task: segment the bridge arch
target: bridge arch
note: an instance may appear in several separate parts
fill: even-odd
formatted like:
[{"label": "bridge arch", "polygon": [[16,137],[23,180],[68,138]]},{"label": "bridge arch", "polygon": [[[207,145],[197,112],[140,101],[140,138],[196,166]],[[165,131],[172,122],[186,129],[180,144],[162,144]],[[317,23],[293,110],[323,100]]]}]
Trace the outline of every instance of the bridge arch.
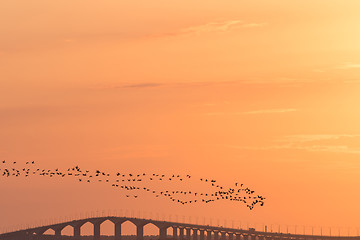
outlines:
[{"label": "bridge arch", "polygon": [[125,221],[121,223],[121,235],[123,236],[127,235],[131,235],[136,236],[137,234],[137,226],[135,222],[130,219],[125,219]]},{"label": "bridge arch", "polygon": [[61,230],[61,235],[64,236],[73,236],[74,232],[74,227],[72,225],[68,224],[69,225],[63,226],[63,228]]},{"label": "bridge arch", "polygon": [[160,229],[157,225],[152,222],[147,222],[143,227],[144,236],[147,236],[151,238],[149,239],[158,239]]},{"label": "bridge arch", "polygon": [[169,236],[173,238],[175,240],[179,238],[180,230],[178,225],[171,225],[167,230],[167,236]]},{"label": "bridge arch", "polygon": [[80,222],[79,225],[81,236],[89,236],[94,234],[94,226],[92,222],[90,221],[82,221],[84,222]]},{"label": "bridge arch", "polygon": [[208,240],[212,240],[213,238],[213,231],[209,229],[206,229],[204,235],[205,235],[205,239]]},{"label": "bridge arch", "polygon": [[102,221],[100,225],[101,227],[101,232],[100,230],[101,235],[110,236],[114,236],[115,234],[115,223],[110,219],[104,219],[104,221]]},{"label": "bridge arch", "polygon": [[38,235],[55,235],[55,230],[53,228],[49,227],[45,227],[40,231],[35,233]]},{"label": "bridge arch", "polygon": [[43,226],[45,227],[41,227],[35,230],[34,231],[35,234],[38,235],[45,235],[49,234],[50,235],[54,235],[55,233],[55,229],[50,226]]}]

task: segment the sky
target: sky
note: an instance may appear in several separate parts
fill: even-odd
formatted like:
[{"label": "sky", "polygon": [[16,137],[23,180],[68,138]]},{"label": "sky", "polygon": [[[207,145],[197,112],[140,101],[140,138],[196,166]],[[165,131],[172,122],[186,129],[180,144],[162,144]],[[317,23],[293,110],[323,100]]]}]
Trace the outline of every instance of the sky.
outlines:
[{"label": "sky", "polygon": [[360,107],[360,28],[360,2],[356,0],[221,0],[175,0],[171,1],[117,0],[59,0],[3,0],[0,4],[0,158],[19,162],[31,161],[48,168],[66,168],[77,165],[92,169],[117,170],[125,172],[154,172],[190,174],[196,176],[213,178],[228,184],[242,182],[267,198],[265,205],[250,211],[243,205],[223,202],[183,206],[149,196],[136,199],[125,199],[124,193],[98,184],[89,186],[69,180],[59,180],[0,178],[0,227],[35,223],[41,219],[53,219],[99,210],[128,209],[136,212],[196,218],[233,221],[243,226],[286,226],[299,229],[322,226],[327,231],[356,234],[358,230],[360,170]]}]

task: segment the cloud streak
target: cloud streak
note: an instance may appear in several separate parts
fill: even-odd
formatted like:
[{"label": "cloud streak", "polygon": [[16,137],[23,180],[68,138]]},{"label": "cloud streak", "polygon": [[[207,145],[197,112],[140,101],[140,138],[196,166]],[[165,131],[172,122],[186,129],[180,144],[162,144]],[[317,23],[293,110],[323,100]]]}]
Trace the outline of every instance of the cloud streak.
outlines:
[{"label": "cloud streak", "polygon": [[280,113],[285,113],[298,111],[297,109],[291,108],[286,108],[282,109],[267,109],[257,110],[251,111],[243,112],[241,113],[247,115],[258,114],[263,114]]},{"label": "cloud streak", "polygon": [[141,83],[139,84],[135,84],[123,85],[115,88],[143,88],[160,87],[165,85],[161,83]]},{"label": "cloud streak", "polygon": [[247,23],[241,20],[226,20],[228,21],[223,21],[211,22],[203,24],[187,27],[176,30],[178,31],[170,32],[166,33],[159,36],[170,36],[189,35],[193,34],[198,35],[200,35],[208,33],[223,33],[225,32],[243,28],[243,29],[248,28],[254,28],[263,27],[267,25],[267,23],[266,22],[256,23]]},{"label": "cloud streak", "polygon": [[346,141],[355,138],[359,138],[360,135],[342,134],[323,134],[313,135],[293,135],[285,136],[279,139],[275,140],[277,144],[266,146],[247,146],[225,145],[230,148],[249,150],[258,150],[262,151],[283,150],[295,150],[311,152],[343,153],[346,154],[360,154],[360,146],[357,144],[353,145],[350,141]]},{"label": "cloud streak", "polygon": [[296,109],[290,108],[286,108],[284,109],[266,109],[250,111],[242,112],[209,112],[205,114],[211,116],[230,115],[251,115],[262,114],[266,114],[285,113],[299,111]]},{"label": "cloud streak", "polygon": [[188,81],[190,82],[147,82],[130,84],[130,83],[117,84],[98,85],[91,88],[94,89],[133,89],[148,88],[169,87],[204,87],[211,86],[228,85],[241,84],[241,82],[231,81],[201,81],[197,82],[193,81]]},{"label": "cloud streak", "polygon": [[355,63],[347,62],[337,67],[337,69],[345,69],[343,70],[352,69],[360,69],[360,65],[359,63]]},{"label": "cloud streak", "polygon": [[264,151],[277,150],[301,150],[311,152],[324,152],[337,153],[356,154],[360,154],[360,148],[353,148],[346,145],[319,145],[305,146],[301,146],[290,144],[283,144],[285,145],[281,145],[263,146],[259,147],[237,146],[233,146],[229,145],[226,147],[245,150],[260,150]]},{"label": "cloud streak", "polygon": [[360,135],[352,134],[317,134],[311,135],[293,135],[285,136],[277,140],[277,141],[284,142],[289,142],[296,143],[307,142],[325,140],[338,140],[344,138],[349,138],[360,137]]}]

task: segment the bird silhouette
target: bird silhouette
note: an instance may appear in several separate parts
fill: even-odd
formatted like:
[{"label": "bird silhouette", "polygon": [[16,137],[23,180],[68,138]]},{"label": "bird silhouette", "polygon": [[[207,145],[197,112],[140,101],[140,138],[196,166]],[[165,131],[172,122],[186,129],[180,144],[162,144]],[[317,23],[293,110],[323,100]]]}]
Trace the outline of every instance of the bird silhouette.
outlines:
[{"label": "bird silhouette", "polygon": [[[208,184],[218,190],[211,192],[196,191],[176,189],[165,189],[158,192],[152,189],[154,186],[148,185],[156,179],[165,183],[169,183],[176,179],[180,181],[189,181],[193,177],[189,174],[184,177],[178,174],[163,174],[153,173],[149,174],[145,173],[134,173],[122,174],[118,172],[113,174],[99,170],[91,171],[82,169],[78,165],[62,170],[58,167],[54,169],[48,169],[34,168],[35,162],[26,161],[25,167],[14,160],[12,163],[13,167],[9,168],[0,169],[0,176],[7,177],[27,177],[36,175],[53,178],[58,177],[63,178],[67,177],[76,179],[80,182],[91,183],[90,178],[117,188],[127,191],[136,191],[136,193],[143,191],[150,194],[154,194],[155,197],[163,197],[167,198],[173,202],[182,204],[207,203],[223,200],[242,203],[251,210],[258,204],[263,207],[265,198],[259,194],[255,195],[255,191],[248,188],[243,188],[243,183],[235,183],[235,188],[228,187],[218,184],[215,185],[216,180],[202,177],[197,179],[204,184]],[[120,184],[126,180],[133,185],[129,186]],[[132,196],[135,198],[141,197],[137,194]],[[126,175],[131,178],[124,179]],[[5,159],[1,163],[6,164]],[[150,177],[145,178],[146,175]],[[177,196],[175,199],[174,194]],[[126,195],[128,198],[130,195]]]}]

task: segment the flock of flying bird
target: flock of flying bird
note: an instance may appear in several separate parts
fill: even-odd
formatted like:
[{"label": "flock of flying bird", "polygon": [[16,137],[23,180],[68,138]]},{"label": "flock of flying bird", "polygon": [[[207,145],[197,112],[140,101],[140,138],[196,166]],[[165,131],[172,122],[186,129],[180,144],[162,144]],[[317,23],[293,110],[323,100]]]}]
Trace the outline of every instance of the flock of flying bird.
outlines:
[{"label": "flock of flying bird", "polygon": [[[21,176],[28,177],[36,175],[51,177],[74,177],[77,181],[86,183],[99,182],[103,182],[108,184],[113,187],[127,191],[126,197],[138,198],[139,194],[132,194],[131,191],[144,191],[152,194],[156,197],[165,197],[172,201],[183,205],[197,203],[208,203],[221,200],[233,201],[245,204],[251,211],[257,204],[263,207],[265,198],[260,195],[256,195],[253,190],[243,186],[243,184],[235,183],[233,188],[226,188],[218,184],[216,180],[204,178],[196,179],[208,184],[215,190],[211,192],[205,192],[177,190],[155,190],[147,187],[151,182],[158,181],[162,181],[175,182],[173,181],[185,182],[193,178],[191,175],[180,175],[170,174],[170,175],[151,173],[143,173],[139,174],[127,173],[122,173],[118,172],[114,174],[109,173],[98,170],[92,171],[82,169],[78,166],[72,167],[66,170],[54,169],[55,170],[37,168],[34,161],[27,161],[23,167],[17,168],[18,162],[8,162],[4,160],[0,164],[0,173],[2,177],[19,177]],[[146,186],[139,186],[144,182]]]}]

